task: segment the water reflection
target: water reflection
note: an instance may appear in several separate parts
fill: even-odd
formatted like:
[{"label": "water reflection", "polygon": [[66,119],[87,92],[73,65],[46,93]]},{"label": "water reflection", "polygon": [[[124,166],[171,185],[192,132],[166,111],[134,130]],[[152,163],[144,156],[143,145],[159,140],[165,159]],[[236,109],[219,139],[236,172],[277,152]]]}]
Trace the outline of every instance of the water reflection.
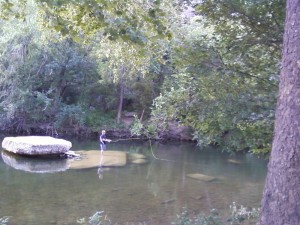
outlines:
[{"label": "water reflection", "polygon": [[32,173],[54,173],[64,171],[68,169],[68,164],[66,159],[50,159],[26,157],[10,153],[4,150],[2,150],[1,154],[3,161],[4,162],[8,165],[14,168],[14,169],[21,170]]},{"label": "water reflection", "polygon": [[97,171],[97,175],[99,179],[99,180],[103,180],[104,176],[104,173],[109,171],[113,168],[107,167],[102,167],[100,165]]},{"label": "water reflection", "polygon": [[101,180],[103,179],[103,170],[101,166],[100,166],[97,171],[97,173],[100,181]]},{"label": "water reflection", "polygon": [[99,174],[99,178],[103,178],[102,172],[104,167],[123,167],[129,163],[134,164],[144,164],[148,162],[145,155],[134,153],[128,153],[124,151],[108,151],[90,150],[86,150],[76,151],[76,155],[79,155],[80,157],[69,158],[65,159],[50,158],[32,157],[27,157],[11,153],[7,151],[3,150],[2,155],[3,162],[12,167],[16,169],[34,173],[50,173],[66,171],[68,169],[78,169],[99,168],[97,173]]},{"label": "water reflection", "polygon": [[[212,208],[228,211],[228,207],[233,201],[250,207],[255,207],[259,205],[266,173],[266,162],[253,156],[240,154],[232,155],[220,151],[216,149],[198,149],[192,144],[182,143],[152,144],[153,153],[158,159],[154,158],[147,143],[111,143],[108,148],[131,153],[127,158],[126,165],[118,167],[108,167],[104,166],[105,157],[101,159],[100,150],[94,150],[98,148],[97,142],[88,142],[85,148],[82,142],[79,149],[78,145],[73,143],[76,152],[83,151],[90,156],[85,165],[79,165],[77,161],[67,160],[67,170],[60,173],[29,173],[13,169],[5,162],[0,161],[0,180],[4,185],[0,185],[0,216],[12,215],[11,224],[28,224],[32,225],[49,224],[75,225],[77,219],[90,216],[97,211],[105,211],[111,220],[113,224],[170,224],[176,220],[176,216],[184,206],[190,209],[195,213],[202,212],[207,212]],[[210,181],[206,181],[190,178],[188,174],[201,174],[217,178]],[[133,156],[142,157],[147,162],[141,165],[133,164]]]}]

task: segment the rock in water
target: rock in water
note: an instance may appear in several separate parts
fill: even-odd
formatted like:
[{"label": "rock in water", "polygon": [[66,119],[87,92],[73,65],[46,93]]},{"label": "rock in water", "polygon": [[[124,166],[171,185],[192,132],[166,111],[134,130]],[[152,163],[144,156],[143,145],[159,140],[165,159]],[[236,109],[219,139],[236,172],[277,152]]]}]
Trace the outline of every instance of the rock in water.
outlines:
[{"label": "rock in water", "polygon": [[215,180],[217,178],[206,175],[198,173],[194,174],[187,174],[188,177],[201,181],[203,181],[210,182]]},{"label": "rock in water", "polygon": [[146,159],[146,156],[142,154],[136,153],[128,153],[128,157],[129,161],[133,161],[139,159]]},{"label": "rock in water", "polygon": [[25,155],[30,155],[34,156],[35,155],[39,156],[44,155],[57,155],[62,154],[66,152],[72,147],[72,143],[63,139],[60,139],[47,136],[21,136],[17,137],[5,137],[3,141],[2,142],[2,148],[3,148],[8,151],[16,154]]},{"label": "rock in water", "polygon": [[148,162],[148,160],[147,160],[145,155],[137,153],[129,153],[127,154],[128,156],[128,160],[130,163],[137,164],[144,164]]},{"label": "rock in water", "polygon": [[228,159],[227,162],[234,164],[240,164],[243,163],[239,161],[234,159]]},{"label": "rock in water", "polygon": [[131,163],[134,164],[144,164],[149,162],[145,159],[134,159],[136,160],[132,160]]},{"label": "rock in water", "polygon": [[80,154],[81,158],[78,160],[69,159],[68,161],[70,170],[71,169],[80,169],[98,167],[118,167],[125,166],[127,162],[127,156],[126,152],[116,151],[103,151],[102,154],[100,150],[90,150],[88,151],[76,151],[76,153]]}]

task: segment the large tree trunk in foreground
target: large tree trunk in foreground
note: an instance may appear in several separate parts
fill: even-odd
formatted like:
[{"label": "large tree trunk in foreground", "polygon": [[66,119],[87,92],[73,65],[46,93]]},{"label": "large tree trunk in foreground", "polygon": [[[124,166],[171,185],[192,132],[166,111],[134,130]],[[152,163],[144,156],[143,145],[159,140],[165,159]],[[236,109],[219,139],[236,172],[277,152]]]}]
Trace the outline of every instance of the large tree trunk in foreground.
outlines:
[{"label": "large tree trunk in foreground", "polygon": [[275,126],[275,133],[270,160],[268,167],[268,171],[265,188],[263,195],[261,212],[259,225],[300,225],[300,0],[288,0],[286,8],[286,18],[284,40],[282,64],[280,79],[279,95],[277,104]]}]

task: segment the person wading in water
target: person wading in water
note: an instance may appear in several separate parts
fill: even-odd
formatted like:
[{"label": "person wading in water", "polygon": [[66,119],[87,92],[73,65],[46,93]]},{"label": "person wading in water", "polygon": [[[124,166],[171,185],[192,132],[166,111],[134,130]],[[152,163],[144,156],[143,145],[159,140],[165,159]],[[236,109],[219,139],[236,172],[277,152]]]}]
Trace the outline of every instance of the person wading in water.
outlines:
[{"label": "person wading in water", "polygon": [[103,179],[102,170],[102,162],[103,158],[102,153],[105,149],[106,151],[106,143],[109,142],[107,143],[111,142],[111,140],[106,138],[106,131],[104,130],[102,130],[100,137],[99,135],[100,146],[101,152],[100,157],[100,161],[98,171],[97,173],[99,177],[99,179]]},{"label": "person wading in water", "polygon": [[107,143],[111,142],[111,140],[106,138],[106,131],[104,130],[103,129],[99,138],[100,143],[100,147],[101,151],[102,151],[106,150],[106,143],[109,142]]}]

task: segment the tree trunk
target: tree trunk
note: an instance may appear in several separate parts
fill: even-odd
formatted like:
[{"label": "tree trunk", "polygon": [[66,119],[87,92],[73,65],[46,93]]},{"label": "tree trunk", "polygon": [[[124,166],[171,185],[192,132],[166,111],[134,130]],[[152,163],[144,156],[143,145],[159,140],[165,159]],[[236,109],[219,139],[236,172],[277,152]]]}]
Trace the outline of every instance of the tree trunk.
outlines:
[{"label": "tree trunk", "polygon": [[300,0],[288,0],[286,8],[286,17],[284,39],[282,65],[280,80],[279,93],[276,110],[275,131],[272,149],[268,170],[265,187],[263,195],[261,213],[259,223],[261,225],[300,225],[300,131]]},{"label": "tree trunk", "polygon": [[124,79],[126,71],[126,69],[124,65],[121,66],[121,72],[120,70],[121,75],[120,84],[119,103],[118,106],[117,117],[116,119],[117,123],[120,123],[122,114],[123,107],[124,93]]},{"label": "tree trunk", "polygon": [[122,82],[120,84],[119,102],[118,106],[117,119],[117,123],[120,123],[121,119],[123,105],[124,93],[124,86]]},{"label": "tree trunk", "polygon": [[141,123],[143,120],[145,109],[144,107],[143,110],[139,120],[140,120]]},{"label": "tree trunk", "polygon": [[59,80],[56,84],[56,86],[54,91],[53,102],[53,106],[51,112],[53,117],[57,112],[59,108],[59,105],[61,101],[61,96],[63,92],[63,91],[66,87],[66,85],[65,78],[64,78],[66,70],[66,66],[64,65],[61,69],[59,76]]}]

